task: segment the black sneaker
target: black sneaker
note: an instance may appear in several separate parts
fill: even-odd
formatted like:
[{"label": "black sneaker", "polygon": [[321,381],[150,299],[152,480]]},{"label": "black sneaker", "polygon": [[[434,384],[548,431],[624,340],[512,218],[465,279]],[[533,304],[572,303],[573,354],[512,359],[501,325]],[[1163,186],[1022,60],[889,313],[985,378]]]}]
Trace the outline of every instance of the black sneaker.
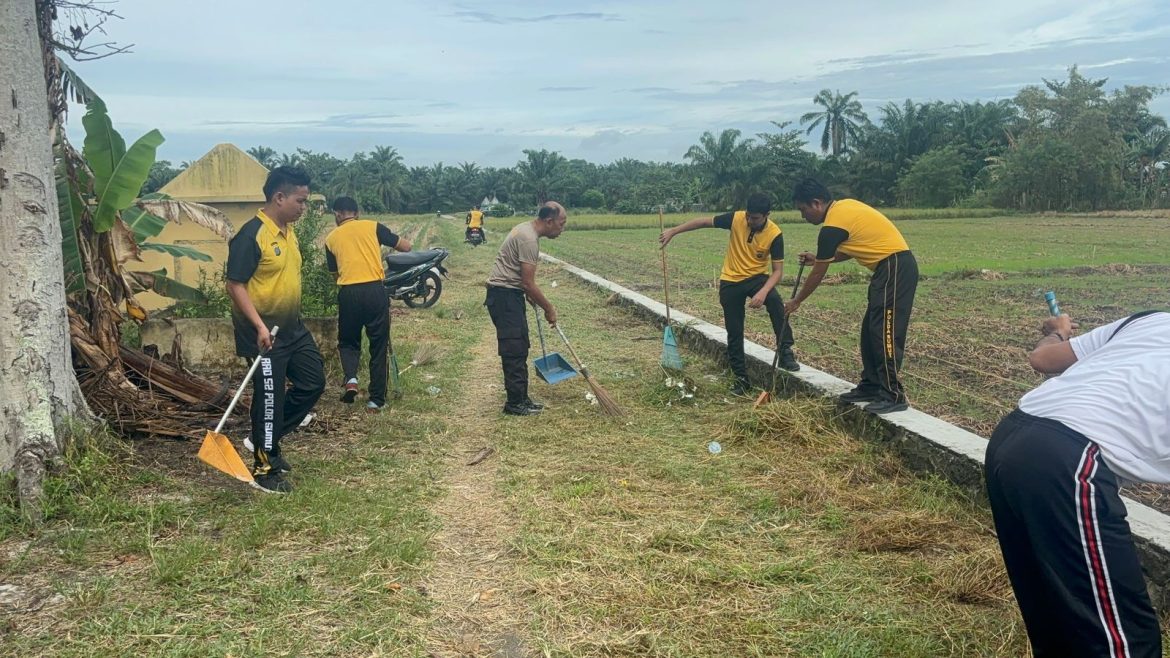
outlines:
[{"label": "black sneaker", "polygon": [[846,402],[871,402],[877,400],[879,396],[878,392],[857,387],[839,396],[839,400]]},{"label": "black sneaker", "polygon": [[358,385],[356,382],[346,383],[340,399],[341,402],[347,404],[351,404],[355,401],[359,391]]},{"label": "black sneaker", "polygon": [[527,398],[523,404],[529,408],[539,411],[543,410],[546,407],[543,404],[535,401],[531,398]]},{"label": "black sneaker", "polygon": [[292,484],[279,471],[273,470],[268,473],[255,476],[254,480],[255,486],[266,493],[279,494],[287,494],[292,492]]},{"label": "black sneaker", "polygon": [[743,396],[748,394],[752,388],[749,380],[737,378],[730,391],[733,396]]},{"label": "black sneaker", "polygon": [[539,415],[542,410],[530,407],[523,403],[519,404],[506,404],[503,409],[503,413],[508,415],[525,416]]},{"label": "black sneaker", "polygon": [[282,455],[269,453],[268,456],[269,463],[272,470],[282,473],[288,473],[292,471],[292,467],[287,461],[283,459]]},{"label": "black sneaker", "polygon": [[800,370],[800,365],[797,361],[793,352],[791,349],[786,349],[781,351],[780,355],[779,364],[782,369],[793,372]]},{"label": "black sneaker", "polygon": [[883,414],[907,410],[909,406],[907,400],[878,400],[867,405],[866,410],[876,414]]}]

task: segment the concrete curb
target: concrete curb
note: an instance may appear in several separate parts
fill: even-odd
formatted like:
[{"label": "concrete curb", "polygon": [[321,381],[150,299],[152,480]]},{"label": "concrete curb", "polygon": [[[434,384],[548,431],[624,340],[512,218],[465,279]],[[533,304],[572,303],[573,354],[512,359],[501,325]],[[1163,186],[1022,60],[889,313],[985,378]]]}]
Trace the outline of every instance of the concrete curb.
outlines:
[{"label": "concrete curb", "polygon": [[[915,409],[880,416],[865,412],[862,405],[839,403],[843,410],[842,421],[854,435],[889,446],[914,470],[944,477],[978,500],[985,501],[983,465],[987,439]],[[1154,605],[1161,610],[1170,610],[1170,516],[1123,496],[1129,515],[1128,519],[1143,564]],[[651,322],[665,324],[665,306],[660,302],[546,254],[541,254],[542,259],[605,291],[617,294],[623,304]],[[675,335],[691,349],[719,358],[723,357],[726,345],[726,330],[689,314],[671,309],[672,320],[682,328]],[[785,392],[819,396],[834,397],[854,387],[851,383],[803,364],[797,373],[781,372],[780,386]],[[745,350],[750,375],[758,381],[770,378],[774,351],[747,340]]]}]

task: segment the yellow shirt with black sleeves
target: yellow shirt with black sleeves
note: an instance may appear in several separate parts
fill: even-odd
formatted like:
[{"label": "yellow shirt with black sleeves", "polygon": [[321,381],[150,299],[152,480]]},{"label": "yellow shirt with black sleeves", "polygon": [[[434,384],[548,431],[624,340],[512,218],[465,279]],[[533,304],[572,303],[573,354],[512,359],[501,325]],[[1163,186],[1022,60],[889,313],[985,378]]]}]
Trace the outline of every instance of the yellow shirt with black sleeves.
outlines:
[{"label": "yellow shirt with black sleeves", "polygon": [[[296,235],[290,224],[283,232],[261,209],[254,218],[245,223],[230,241],[226,275],[228,280],[245,285],[249,298],[267,327],[279,326],[278,341],[283,344],[291,344],[306,331],[301,321],[301,269],[302,259]],[[257,355],[256,329],[246,317],[233,308],[233,321],[237,355],[250,358]]]},{"label": "yellow shirt with black sleeves", "polygon": [[752,231],[747,221],[747,211],[737,211],[716,216],[713,221],[715,227],[731,231],[720,279],[730,282],[738,282],[762,274],[766,275],[769,271],[768,264],[773,261],[783,261],[783,241],[781,228],[769,219],[759,231]]},{"label": "yellow shirt with black sleeves", "polygon": [[337,284],[342,286],[381,281],[385,278],[382,257],[381,246],[396,247],[399,239],[387,226],[375,221],[354,218],[343,221],[326,237],[326,258],[328,270],[338,274]]},{"label": "yellow shirt with black sleeves", "polygon": [[842,199],[831,202],[819,234],[816,261],[821,262],[833,261],[838,251],[852,257],[860,264],[873,271],[879,262],[896,253],[909,250],[908,245],[900,232],[889,219],[876,209],[854,199]]},{"label": "yellow shirt with black sleeves", "polygon": [[484,214],[482,211],[476,210],[468,212],[466,224],[468,228],[475,229],[482,227]]}]

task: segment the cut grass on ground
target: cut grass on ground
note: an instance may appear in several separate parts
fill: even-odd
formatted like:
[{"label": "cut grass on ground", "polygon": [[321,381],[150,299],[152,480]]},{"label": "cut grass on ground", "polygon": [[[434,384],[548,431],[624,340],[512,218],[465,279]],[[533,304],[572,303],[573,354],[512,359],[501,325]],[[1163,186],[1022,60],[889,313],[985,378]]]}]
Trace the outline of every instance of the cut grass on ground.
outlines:
[{"label": "cut grass on ground", "polygon": [[[86,451],[65,476],[54,479],[50,522],[37,532],[6,521],[0,546],[0,583],[19,587],[22,604],[0,610],[0,655],[168,655],[490,655],[499,637],[450,637],[452,616],[471,629],[490,629],[499,609],[532,621],[515,640],[527,649],[557,656],[660,655],[998,656],[1024,654],[1025,642],[991,533],[988,514],[941,481],[910,475],[889,455],[838,431],[832,404],[814,400],[786,400],[753,412],[749,401],[726,399],[728,380],[714,361],[684,353],[695,396],[684,400],[657,369],[661,334],[554,267],[542,266],[540,279],[560,311],[562,325],[593,372],[628,413],[608,420],[587,402],[582,379],[531,390],[549,409],[537,419],[501,416],[502,392],[481,285],[496,251],[492,245],[475,249],[458,243],[462,226],[420,222],[409,229],[452,248],[452,279],[437,307],[395,317],[394,336],[402,363],[419,343],[438,343],[442,352],[435,362],[406,375],[406,396],[374,419],[338,404],[334,347],[323,345],[332,382],[314,429],[288,441],[297,491],[289,497],[259,496],[200,467],[193,443],[138,442],[131,458],[110,447]],[[462,486],[468,510],[491,500],[507,517],[484,516],[501,543],[490,555],[436,555],[438,536],[455,525],[445,487]],[[507,584],[464,602],[430,594],[473,567]],[[482,443],[493,446],[494,482],[451,480],[451,468],[467,468],[457,450]],[[491,605],[491,596],[512,596],[512,607]],[[725,446],[715,457],[705,447],[712,438]]]}]

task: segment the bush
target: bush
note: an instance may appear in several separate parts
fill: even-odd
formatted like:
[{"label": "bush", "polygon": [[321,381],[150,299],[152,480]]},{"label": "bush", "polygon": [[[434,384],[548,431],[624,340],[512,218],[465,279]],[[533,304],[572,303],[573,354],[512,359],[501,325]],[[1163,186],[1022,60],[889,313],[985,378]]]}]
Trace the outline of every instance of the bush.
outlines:
[{"label": "bush", "polygon": [[329,221],[329,215],[310,208],[294,226],[302,257],[302,316],[307,317],[326,317],[336,314],[336,303],[337,287],[333,276],[326,267],[323,244],[323,234]]},{"label": "bush", "polygon": [[581,205],[588,208],[601,209],[605,207],[605,196],[600,190],[594,189],[590,189],[581,194]]},{"label": "bush", "polygon": [[964,172],[969,163],[956,147],[950,145],[931,150],[915,158],[908,171],[901,176],[896,185],[897,194],[901,203],[910,207],[928,207],[935,208],[952,206],[969,194],[969,184]]},{"label": "bush", "polygon": [[492,206],[486,213],[487,216],[492,217],[510,217],[515,215],[515,211],[510,205],[501,203]]},{"label": "bush", "polygon": [[201,268],[197,287],[206,300],[202,302],[181,301],[172,306],[172,313],[174,317],[183,318],[230,318],[232,305],[230,298],[226,292],[225,284],[226,278],[224,268],[216,276],[209,276],[206,269]]}]

